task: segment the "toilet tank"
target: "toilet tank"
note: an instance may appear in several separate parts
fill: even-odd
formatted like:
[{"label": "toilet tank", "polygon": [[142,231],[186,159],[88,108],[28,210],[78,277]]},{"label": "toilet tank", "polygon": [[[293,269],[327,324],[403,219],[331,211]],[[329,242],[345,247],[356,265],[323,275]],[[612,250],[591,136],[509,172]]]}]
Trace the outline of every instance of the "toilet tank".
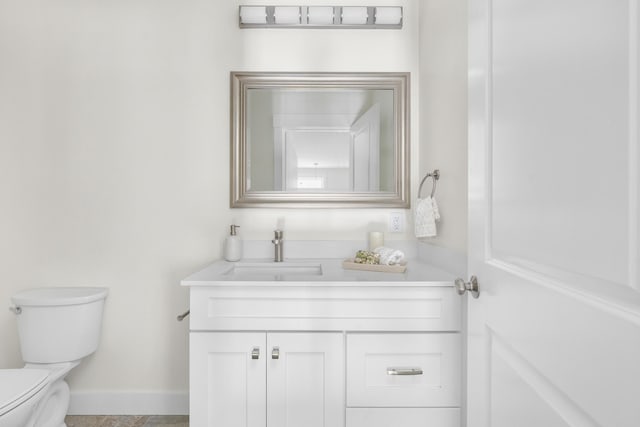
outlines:
[{"label": "toilet tank", "polygon": [[103,307],[108,292],[108,288],[90,287],[53,287],[49,288],[32,289],[21,292],[12,297],[12,301],[15,306],[18,331],[23,360],[28,363],[58,363],[79,360],[94,352],[98,346],[101,332]]}]

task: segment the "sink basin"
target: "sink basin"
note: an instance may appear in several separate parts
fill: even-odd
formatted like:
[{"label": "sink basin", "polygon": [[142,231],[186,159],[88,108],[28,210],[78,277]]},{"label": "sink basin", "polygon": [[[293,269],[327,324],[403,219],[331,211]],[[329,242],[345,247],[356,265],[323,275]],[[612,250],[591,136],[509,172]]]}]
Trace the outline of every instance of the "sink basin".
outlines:
[{"label": "sink basin", "polygon": [[224,275],[239,279],[244,278],[256,278],[261,277],[279,280],[292,276],[317,276],[322,275],[322,267],[320,263],[306,262],[260,262],[250,263],[238,262],[229,270]]}]

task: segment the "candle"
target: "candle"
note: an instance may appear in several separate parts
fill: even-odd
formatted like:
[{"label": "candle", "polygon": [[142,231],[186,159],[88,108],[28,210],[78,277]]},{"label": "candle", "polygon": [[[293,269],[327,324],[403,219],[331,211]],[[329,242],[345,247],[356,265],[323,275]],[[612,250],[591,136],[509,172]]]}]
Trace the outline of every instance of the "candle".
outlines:
[{"label": "candle", "polygon": [[384,246],[384,232],[370,231],[368,237],[369,250],[372,251],[377,248],[380,247]]}]

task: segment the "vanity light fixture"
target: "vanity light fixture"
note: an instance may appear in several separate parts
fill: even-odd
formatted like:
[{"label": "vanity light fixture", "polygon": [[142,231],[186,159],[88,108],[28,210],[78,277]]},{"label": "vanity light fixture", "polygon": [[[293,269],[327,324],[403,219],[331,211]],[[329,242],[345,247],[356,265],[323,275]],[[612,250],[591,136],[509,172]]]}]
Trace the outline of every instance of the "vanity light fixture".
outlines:
[{"label": "vanity light fixture", "polygon": [[300,7],[284,6],[275,6],[274,9],[274,21],[276,25],[299,25],[301,22],[301,18]]},{"label": "vanity light fixture", "polygon": [[257,28],[294,28],[323,29],[402,29],[403,23],[403,8],[399,6],[377,6],[373,7],[367,6],[250,6],[244,5],[239,7],[239,25],[240,29]]},{"label": "vanity light fixture", "polygon": [[352,6],[348,7],[342,7],[341,20],[341,24],[346,25],[352,25],[357,26],[362,25],[366,25],[368,21],[369,16],[369,12],[368,7],[359,7]]},{"label": "vanity light fixture", "polygon": [[315,26],[330,26],[334,24],[334,7],[330,6],[309,6],[307,9],[307,24]]},{"label": "vanity light fixture", "polygon": [[244,25],[262,25],[267,24],[267,8],[263,6],[240,6],[240,23],[241,27]]}]

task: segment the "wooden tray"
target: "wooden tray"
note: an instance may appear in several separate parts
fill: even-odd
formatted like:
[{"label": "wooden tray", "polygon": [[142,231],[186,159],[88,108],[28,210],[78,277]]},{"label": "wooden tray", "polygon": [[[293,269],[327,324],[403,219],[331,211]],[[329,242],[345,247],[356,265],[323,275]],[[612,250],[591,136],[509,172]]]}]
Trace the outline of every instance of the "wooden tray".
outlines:
[{"label": "wooden tray", "polygon": [[342,265],[344,269],[358,270],[371,271],[381,272],[404,273],[406,270],[406,264],[387,265],[373,264],[369,264],[355,263],[354,259],[350,258],[343,261]]}]

